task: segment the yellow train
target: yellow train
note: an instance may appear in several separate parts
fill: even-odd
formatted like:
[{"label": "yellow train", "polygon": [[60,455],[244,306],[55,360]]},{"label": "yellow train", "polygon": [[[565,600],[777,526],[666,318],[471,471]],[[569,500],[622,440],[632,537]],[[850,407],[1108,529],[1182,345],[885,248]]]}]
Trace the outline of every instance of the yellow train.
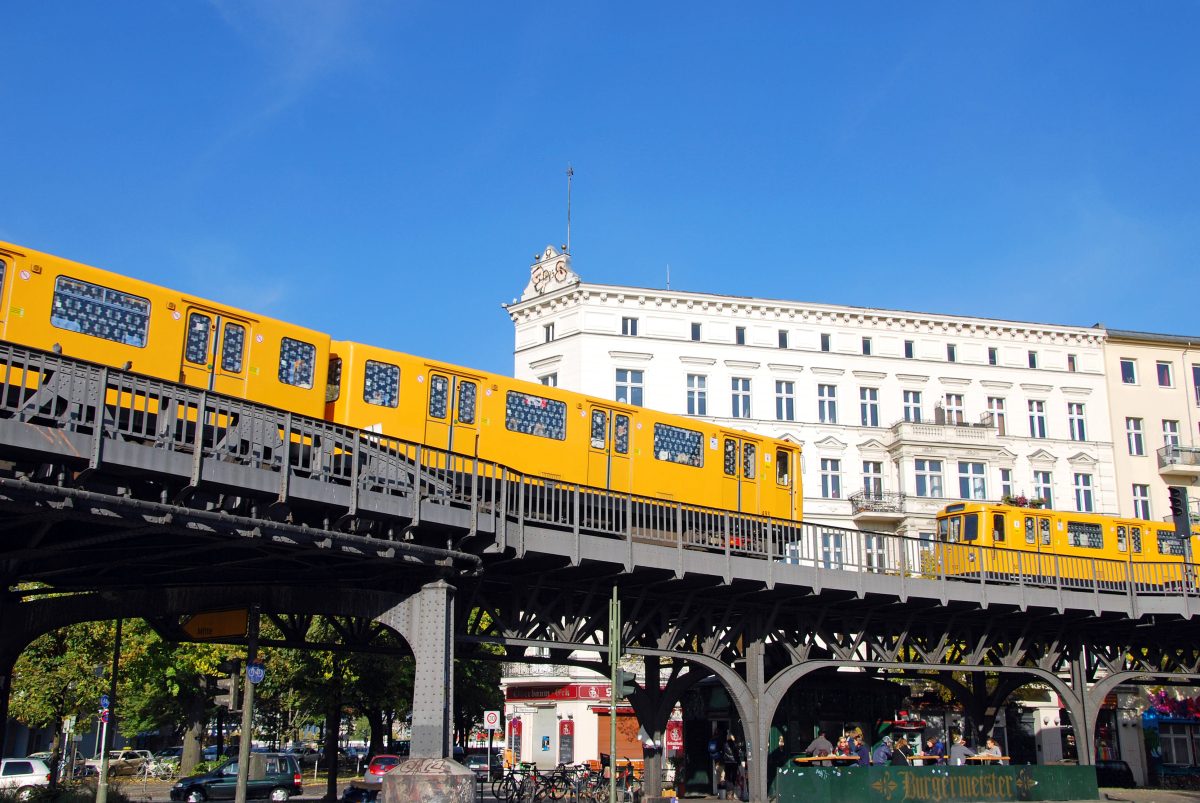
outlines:
[{"label": "yellow train", "polygon": [[0,337],[5,341],[193,386],[507,466],[523,474],[621,492],[798,521],[803,516],[798,444],[676,416],[353,342],[333,341],[325,334],[21,247],[0,243]]},{"label": "yellow train", "polygon": [[[1023,578],[1050,584],[1072,585],[1074,581],[1098,581],[1123,586],[1130,582],[1140,586],[1175,587],[1195,580],[1185,576],[1184,558],[1189,545],[1176,537],[1173,524],[1112,516],[979,502],[948,504],[937,516],[937,549],[941,567],[947,576],[979,577],[981,572],[992,579]],[[1200,526],[1193,526],[1193,533],[1200,536]]]}]

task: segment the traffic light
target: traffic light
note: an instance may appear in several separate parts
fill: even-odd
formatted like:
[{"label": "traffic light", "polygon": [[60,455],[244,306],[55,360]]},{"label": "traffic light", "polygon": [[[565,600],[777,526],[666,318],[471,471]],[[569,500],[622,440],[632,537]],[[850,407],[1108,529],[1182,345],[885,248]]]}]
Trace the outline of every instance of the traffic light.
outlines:
[{"label": "traffic light", "polygon": [[615,677],[614,698],[627,698],[636,690],[635,677],[633,673],[618,668],[615,673]]},{"label": "traffic light", "polygon": [[1168,486],[1169,506],[1174,523],[1176,536],[1182,538],[1188,538],[1191,534],[1191,524],[1190,520],[1187,489],[1179,486]]},{"label": "traffic light", "polygon": [[234,660],[221,663],[221,670],[230,673],[226,676],[221,677],[216,680],[216,685],[220,692],[214,696],[214,704],[236,712],[240,707],[239,691],[240,669],[241,661]]}]

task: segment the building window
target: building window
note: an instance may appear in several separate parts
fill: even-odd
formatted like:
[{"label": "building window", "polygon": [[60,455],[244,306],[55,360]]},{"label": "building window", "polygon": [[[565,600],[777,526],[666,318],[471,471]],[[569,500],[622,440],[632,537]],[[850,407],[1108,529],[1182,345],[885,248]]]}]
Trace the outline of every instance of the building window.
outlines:
[{"label": "building window", "polygon": [[1046,508],[1053,508],[1052,478],[1050,471],[1040,470],[1033,471],[1034,479],[1034,490],[1035,498],[1042,500]]},{"label": "building window", "polygon": [[1120,370],[1122,383],[1127,384],[1137,384],[1137,380],[1136,361],[1131,359],[1120,359]]},{"label": "building window", "polygon": [[878,461],[864,461],[862,465],[863,467],[863,485],[864,495],[869,499],[881,499],[883,494],[883,489],[882,462]]},{"label": "building window", "polygon": [[959,481],[959,497],[965,499],[982,500],[986,499],[985,464],[977,462],[958,461]]},{"label": "building window", "polygon": [[1067,368],[1068,372],[1077,372],[1077,356],[1074,354],[1067,354]]},{"label": "building window", "polygon": [[686,379],[687,383],[687,414],[697,416],[707,416],[707,379],[706,375],[688,374]]},{"label": "building window", "polygon": [[1038,356],[1037,352],[1033,350],[1028,350],[1028,367],[1031,369],[1036,369],[1038,366]]},{"label": "building window", "polygon": [[701,341],[701,323],[691,323],[691,330],[690,339],[693,341]]},{"label": "building window", "polygon": [[840,460],[836,459],[822,458],[820,471],[822,494],[822,498],[838,499],[842,498],[840,479]]},{"label": "building window", "polygon": [[1192,370],[1195,401],[1197,406],[1200,406],[1200,365],[1193,365]]},{"label": "building window", "polygon": [[617,401],[637,406],[643,406],[644,375],[642,370],[616,369],[616,392],[615,396]]},{"label": "building window", "polygon": [[904,340],[904,357],[907,359],[914,359],[914,341],[910,340]]},{"label": "building window", "polygon": [[638,319],[635,317],[622,317],[622,335],[634,337],[638,335]]},{"label": "building window", "polygon": [[820,334],[820,350],[823,352],[827,352],[831,351],[831,335],[827,333]]},{"label": "building window", "polygon": [[1180,445],[1179,420],[1162,420],[1164,446],[1170,448],[1178,448]]},{"label": "building window", "polygon": [[836,386],[825,384],[818,384],[818,418],[821,423],[837,423],[837,413]]},{"label": "building window", "polygon": [[823,530],[821,537],[821,564],[824,569],[841,569],[843,565],[843,534],[837,530]]},{"label": "building window", "polygon": [[992,425],[996,427],[998,436],[1006,436],[1006,422],[1005,399],[1001,397],[988,397],[988,412],[991,418]]},{"label": "building window", "polygon": [[1160,387],[1173,387],[1172,365],[1168,362],[1158,361],[1156,365],[1157,380]]},{"label": "building window", "polygon": [[1150,520],[1151,514],[1149,492],[1149,486],[1144,484],[1133,484],[1132,488],[1133,506],[1133,514],[1135,518],[1146,520]]},{"label": "building window", "polygon": [[738,418],[750,418],[751,401],[750,390],[750,378],[734,377],[731,380],[731,417]]},{"label": "building window", "polygon": [[869,357],[872,353],[872,341],[870,337],[862,337],[862,354]]},{"label": "building window", "polygon": [[556,372],[541,376],[539,379],[540,384],[551,387],[558,387],[558,377]]},{"label": "building window", "polygon": [[947,344],[946,351],[947,362],[953,363],[957,361],[957,351],[956,344]]},{"label": "building window", "polygon": [[555,328],[553,323],[543,324],[544,342],[548,343],[553,341],[555,338]]},{"label": "building window", "polygon": [[791,381],[776,381],[775,385],[776,395],[776,419],[783,421],[795,421],[795,383]]},{"label": "building window", "polygon": [[1045,401],[1035,400],[1028,401],[1030,438],[1045,439],[1047,435],[1045,412]]},{"label": "building window", "polygon": [[904,421],[918,423],[922,421],[921,401],[921,392],[913,390],[906,390],[902,393],[904,402],[903,409]]},{"label": "building window", "polygon": [[1070,434],[1070,439],[1074,441],[1086,441],[1086,429],[1084,415],[1084,403],[1068,403],[1068,419]]},{"label": "building window", "polygon": [[952,425],[961,425],[965,422],[964,415],[964,398],[962,394],[952,394],[948,393],[945,397],[945,423]]},{"label": "building window", "polygon": [[1145,455],[1143,433],[1143,420],[1140,418],[1126,417],[1126,422],[1127,442],[1129,454],[1135,456],[1140,456]]},{"label": "building window", "polygon": [[735,329],[735,345],[746,345],[746,328],[743,326],[737,326]]},{"label": "building window", "polygon": [[878,388],[860,388],[860,406],[862,427],[879,427],[879,415],[878,392]]},{"label": "building window", "polygon": [[1080,512],[1092,512],[1094,508],[1093,502],[1092,479],[1092,475],[1087,473],[1074,473],[1074,485],[1076,509]]},{"label": "building window", "polygon": [[1000,474],[1000,481],[1001,497],[1011,497],[1013,493],[1012,469],[1006,468],[1001,468],[999,472]]},{"label": "building window", "polygon": [[998,347],[988,347],[988,364],[994,366],[998,365]]},{"label": "building window", "polygon": [[780,329],[782,330],[778,330],[778,347],[781,349],[787,349],[789,346],[789,334],[787,330]]},{"label": "building window", "polygon": [[915,459],[916,496],[925,497],[939,498],[943,496],[942,489],[942,464],[941,460]]}]

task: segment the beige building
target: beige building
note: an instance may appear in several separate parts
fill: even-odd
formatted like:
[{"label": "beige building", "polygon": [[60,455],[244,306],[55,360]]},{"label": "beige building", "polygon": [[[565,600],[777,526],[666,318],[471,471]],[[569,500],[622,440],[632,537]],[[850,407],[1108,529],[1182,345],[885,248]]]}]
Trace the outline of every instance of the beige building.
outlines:
[{"label": "beige building", "polygon": [[1188,337],[1108,329],[1105,347],[1105,366],[1112,417],[1112,434],[1119,507],[1121,515],[1158,520],[1171,519],[1167,499],[1167,486],[1188,486],[1194,518],[1200,511],[1200,337]]},{"label": "beige building", "polygon": [[573,270],[569,256],[549,247],[537,256],[522,298],[507,307],[515,328],[514,376],[790,439],[803,445],[804,518],[810,521],[932,538],[935,512],[950,501],[1022,495],[1043,499],[1058,508],[1116,514],[1123,501],[1115,475],[1102,329],[585,283]]}]

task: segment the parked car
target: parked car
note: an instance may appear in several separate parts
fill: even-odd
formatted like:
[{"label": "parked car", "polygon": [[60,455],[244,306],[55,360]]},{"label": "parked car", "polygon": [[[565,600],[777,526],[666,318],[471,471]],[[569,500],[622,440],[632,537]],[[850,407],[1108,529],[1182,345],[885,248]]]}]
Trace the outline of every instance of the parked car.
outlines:
[{"label": "parked car", "polygon": [[[462,762],[467,768],[471,769],[479,776],[487,777],[489,760],[487,751],[473,751],[467,753]],[[504,772],[503,757],[499,750],[493,750],[491,754],[491,776],[494,778],[502,776]]]},{"label": "parked car", "polygon": [[[303,794],[301,769],[295,756],[284,753],[256,753],[250,753],[247,789],[247,798],[267,798],[273,801],[287,801],[291,796]],[[239,765],[237,759],[230,759],[209,772],[182,779],[174,784],[170,792],[171,800],[198,803],[209,800],[232,799],[235,795]]]},{"label": "parked car", "polygon": [[1127,762],[1119,760],[1096,760],[1097,785],[1101,787],[1116,787],[1133,788],[1136,784],[1132,771]]},{"label": "parked car", "polygon": [[302,766],[308,765],[310,766],[315,765],[321,760],[322,752],[316,748],[311,746],[304,745],[291,748],[285,751],[288,754],[295,756]]},{"label": "parked car", "polygon": [[368,766],[363,778],[363,782],[368,783],[381,784],[382,777],[398,765],[402,760],[400,756],[391,754],[381,754],[374,757]]},{"label": "parked car", "polygon": [[40,787],[48,787],[50,779],[50,770],[44,760],[33,758],[8,758],[0,760],[0,790],[14,791],[18,800],[29,800]]},{"label": "parked car", "polygon": [[181,760],[184,748],[181,746],[177,746],[158,751],[154,755],[155,760],[161,763],[174,763],[178,764]]},{"label": "parked car", "polygon": [[[108,773],[113,776],[122,776],[135,775],[142,771],[146,764],[154,762],[152,754],[146,750],[122,749],[122,750],[109,750],[109,762]],[[100,771],[101,759],[88,759],[86,764]]]}]

